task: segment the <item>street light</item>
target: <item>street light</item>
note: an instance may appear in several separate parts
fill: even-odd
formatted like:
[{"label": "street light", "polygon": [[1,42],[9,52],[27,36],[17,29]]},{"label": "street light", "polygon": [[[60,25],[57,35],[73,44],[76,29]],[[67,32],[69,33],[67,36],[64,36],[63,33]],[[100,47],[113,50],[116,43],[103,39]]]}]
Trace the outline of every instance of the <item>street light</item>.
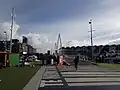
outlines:
[{"label": "street light", "polygon": [[90,19],[89,23],[90,27],[91,37],[91,60],[93,60],[93,42],[92,31],[93,33],[92,26],[92,19]]},{"label": "street light", "polygon": [[10,31],[11,31],[10,38],[10,53],[12,53],[12,36],[14,23],[15,13],[15,8],[12,8],[12,16],[11,14],[12,19]]},{"label": "street light", "polygon": [[8,32],[4,31],[5,39],[5,51],[7,51],[7,33]]}]

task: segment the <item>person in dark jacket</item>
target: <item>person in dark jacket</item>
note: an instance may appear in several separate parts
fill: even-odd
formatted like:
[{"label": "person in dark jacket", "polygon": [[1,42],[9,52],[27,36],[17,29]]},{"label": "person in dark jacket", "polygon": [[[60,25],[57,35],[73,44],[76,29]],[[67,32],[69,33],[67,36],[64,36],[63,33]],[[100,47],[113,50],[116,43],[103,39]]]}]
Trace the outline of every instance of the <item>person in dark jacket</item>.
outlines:
[{"label": "person in dark jacket", "polygon": [[79,59],[79,56],[77,56],[74,58],[74,62],[76,70],[77,71]]},{"label": "person in dark jacket", "polygon": [[26,66],[25,65],[25,57],[23,57],[22,60],[22,67]]},{"label": "person in dark jacket", "polygon": [[53,52],[52,58],[53,60],[53,62],[57,62],[57,58]]},{"label": "person in dark jacket", "polygon": [[57,55],[57,66],[59,63],[59,55]]}]

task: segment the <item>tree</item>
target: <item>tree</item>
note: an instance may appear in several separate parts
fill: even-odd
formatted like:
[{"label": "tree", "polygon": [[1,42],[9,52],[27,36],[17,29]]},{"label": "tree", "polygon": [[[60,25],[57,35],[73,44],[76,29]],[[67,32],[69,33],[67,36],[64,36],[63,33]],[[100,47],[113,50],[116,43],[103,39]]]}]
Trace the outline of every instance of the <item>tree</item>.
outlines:
[{"label": "tree", "polygon": [[62,49],[65,49],[65,47],[62,47]]},{"label": "tree", "polygon": [[0,41],[0,51],[4,51],[5,50],[5,46],[4,41]]},{"label": "tree", "polygon": [[73,46],[70,48],[73,50],[77,49]]}]

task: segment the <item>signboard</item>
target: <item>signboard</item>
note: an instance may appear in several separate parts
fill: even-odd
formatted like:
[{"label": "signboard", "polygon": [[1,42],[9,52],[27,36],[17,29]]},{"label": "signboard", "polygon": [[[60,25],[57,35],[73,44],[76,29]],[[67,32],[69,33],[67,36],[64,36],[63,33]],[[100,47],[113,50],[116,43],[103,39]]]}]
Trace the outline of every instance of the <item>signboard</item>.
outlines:
[{"label": "signboard", "polygon": [[10,66],[14,66],[19,64],[19,54],[9,54]]},{"label": "signboard", "polygon": [[27,52],[23,52],[23,54],[27,54]]}]

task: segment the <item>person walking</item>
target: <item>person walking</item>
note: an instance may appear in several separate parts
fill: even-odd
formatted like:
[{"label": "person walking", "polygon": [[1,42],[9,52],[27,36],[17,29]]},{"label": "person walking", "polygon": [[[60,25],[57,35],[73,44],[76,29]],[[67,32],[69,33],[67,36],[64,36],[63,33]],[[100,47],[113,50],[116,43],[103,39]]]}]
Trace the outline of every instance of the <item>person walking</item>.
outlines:
[{"label": "person walking", "polygon": [[58,66],[62,66],[63,64],[63,59],[64,59],[63,55],[60,55],[59,60]]},{"label": "person walking", "polygon": [[56,60],[58,66],[59,63],[59,56],[58,54]]},{"label": "person walking", "polygon": [[53,58],[52,56],[53,61],[53,65],[54,63],[57,64],[57,58],[53,52],[53,56],[52,54]]},{"label": "person walking", "polygon": [[76,72],[78,68],[79,56],[77,56],[74,58],[74,62],[76,70]]},{"label": "person walking", "polygon": [[22,67],[26,66],[25,65],[25,57],[23,55],[22,60]]}]

